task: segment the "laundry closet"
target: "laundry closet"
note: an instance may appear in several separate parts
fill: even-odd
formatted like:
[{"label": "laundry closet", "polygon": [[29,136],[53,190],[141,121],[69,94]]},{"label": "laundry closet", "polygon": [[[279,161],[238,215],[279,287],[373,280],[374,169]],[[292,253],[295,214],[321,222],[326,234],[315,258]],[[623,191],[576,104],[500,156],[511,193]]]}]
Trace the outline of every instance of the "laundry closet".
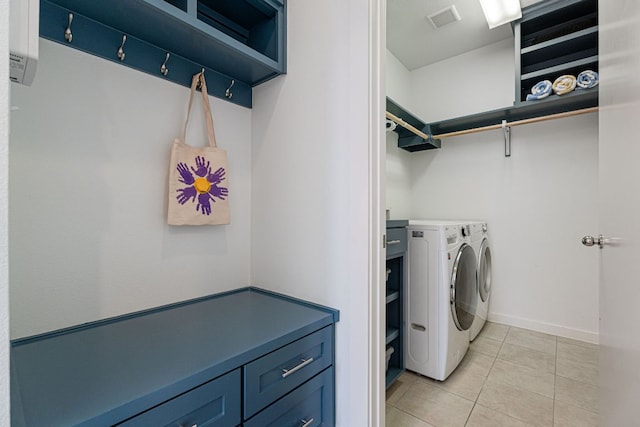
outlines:
[{"label": "laundry closet", "polygon": [[[588,250],[579,243],[585,231],[597,228],[597,212],[591,207],[597,195],[598,128],[597,112],[521,126],[511,128],[511,156],[506,158],[502,129],[442,139],[442,148],[410,153],[397,147],[397,132],[387,132],[387,204],[391,219],[427,218],[456,219],[480,218],[488,222],[492,238],[493,260],[493,292],[490,316],[494,321],[597,343],[598,329],[598,282],[597,253]],[[387,96],[428,122],[449,119],[501,108],[514,103],[514,42],[511,38],[410,71],[387,49]]]},{"label": "laundry closet", "polygon": [[[597,210],[592,207],[598,194],[598,113],[594,111],[586,114],[512,127],[509,135],[501,128],[496,129],[459,136],[446,137],[434,142],[424,139],[421,152],[419,146],[399,147],[399,129],[406,136],[408,132],[396,123],[388,123],[386,158],[386,207],[391,220],[410,219],[468,220],[479,219],[487,222],[490,235],[492,255],[492,285],[489,320],[504,324],[593,343],[598,343],[598,254],[581,245],[585,230],[597,229],[598,224]],[[512,33],[501,40],[455,55],[438,52],[445,59],[411,58],[401,40],[408,32],[399,22],[401,2],[390,2],[387,58],[387,111],[420,119],[425,123],[435,123],[482,114],[514,105],[514,83],[519,80],[513,52],[519,48]],[[429,34],[441,33],[439,40],[444,42],[455,28],[456,22]],[[412,327],[407,319],[406,330]],[[503,119],[513,121],[507,114]]]}]

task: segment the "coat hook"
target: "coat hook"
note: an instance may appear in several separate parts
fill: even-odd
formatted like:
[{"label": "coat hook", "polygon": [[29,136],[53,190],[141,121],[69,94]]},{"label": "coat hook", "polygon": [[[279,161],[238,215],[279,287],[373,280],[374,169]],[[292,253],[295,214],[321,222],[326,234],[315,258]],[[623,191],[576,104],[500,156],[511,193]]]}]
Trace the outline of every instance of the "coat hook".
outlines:
[{"label": "coat hook", "polygon": [[231,93],[231,88],[234,86],[235,82],[234,78],[233,80],[232,78],[230,86],[226,89],[225,94],[226,98],[231,99],[233,95],[232,91]]},{"label": "coat hook", "polygon": [[197,85],[197,89],[201,89],[202,87],[202,81],[204,77],[205,68],[202,68],[201,71],[199,79]]},{"label": "coat hook", "polygon": [[68,18],[68,26],[65,31],[64,33],[64,37],[67,42],[71,43],[73,37],[71,29],[71,26],[73,18],[73,14],[71,13],[69,13]]},{"label": "coat hook", "polygon": [[122,39],[122,43],[120,47],[117,52],[117,57],[122,61],[124,61],[125,57],[125,53],[123,49],[125,43],[127,38],[127,36],[123,34]]},{"label": "coat hook", "polygon": [[169,70],[166,65],[169,59],[170,55],[170,53],[167,53],[166,56],[164,63],[161,66],[160,70],[162,75],[165,76],[168,74]]}]

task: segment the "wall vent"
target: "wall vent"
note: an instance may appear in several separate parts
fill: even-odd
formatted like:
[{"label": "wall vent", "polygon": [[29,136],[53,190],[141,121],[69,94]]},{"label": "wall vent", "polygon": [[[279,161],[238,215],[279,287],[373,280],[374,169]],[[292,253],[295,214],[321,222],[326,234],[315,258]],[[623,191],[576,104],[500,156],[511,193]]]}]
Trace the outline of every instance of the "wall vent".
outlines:
[{"label": "wall vent", "polygon": [[427,18],[431,23],[436,30],[444,26],[452,23],[461,20],[461,18],[455,6],[456,5],[452,5],[427,16]]}]

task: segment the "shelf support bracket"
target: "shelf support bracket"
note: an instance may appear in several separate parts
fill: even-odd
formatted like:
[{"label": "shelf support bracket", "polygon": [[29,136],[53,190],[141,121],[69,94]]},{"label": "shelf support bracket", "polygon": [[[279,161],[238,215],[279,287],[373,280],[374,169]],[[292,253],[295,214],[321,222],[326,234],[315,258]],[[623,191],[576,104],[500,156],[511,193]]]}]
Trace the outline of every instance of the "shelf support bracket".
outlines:
[{"label": "shelf support bracket", "polygon": [[506,120],[502,120],[502,129],[504,134],[505,148],[505,157],[510,157],[511,155],[511,127],[507,125],[507,121]]}]

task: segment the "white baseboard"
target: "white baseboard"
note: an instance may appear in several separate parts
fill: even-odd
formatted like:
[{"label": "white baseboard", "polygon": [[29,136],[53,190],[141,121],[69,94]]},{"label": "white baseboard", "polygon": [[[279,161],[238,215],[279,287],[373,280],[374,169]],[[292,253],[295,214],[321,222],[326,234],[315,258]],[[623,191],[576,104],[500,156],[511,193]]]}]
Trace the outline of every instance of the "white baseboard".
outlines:
[{"label": "white baseboard", "polygon": [[567,327],[514,316],[497,313],[489,313],[488,318],[489,321],[549,334],[581,341],[598,344],[599,340],[599,333],[577,329]]}]

